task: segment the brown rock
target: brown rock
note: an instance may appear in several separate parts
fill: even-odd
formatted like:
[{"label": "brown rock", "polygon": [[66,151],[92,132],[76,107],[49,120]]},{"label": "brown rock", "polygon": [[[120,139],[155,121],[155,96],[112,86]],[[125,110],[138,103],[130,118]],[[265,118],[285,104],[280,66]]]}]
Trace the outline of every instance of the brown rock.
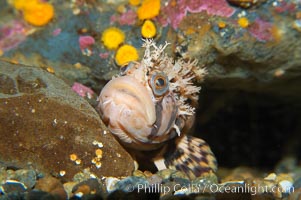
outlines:
[{"label": "brown rock", "polygon": [[78,183],[76,182],[67,182],[63,184],[64,188],[67,193],[68,197],[68,199],[71,199],[69,198],[73,196],[73,195],[72,191],[73,187]]},{"label": "brown rock", "polygon": [[60,197],[60,199],[67,199],[67,195],[66,191],[65,191],[62,183],[57,179],[53,177],[48,176],[38,180],[36,185],[35,188],[43,191],[51,193],[52,195]]},{"label": "brown rock", "polygon": [[87,194],[96,194],[96,193],[100,194],[102,193],[101,186],[97,179],[93,178],[84,181],[80,183],[79,183],[73,187],[72,192],[74,194],[78,193]]},{"label": "brown rock", "polygon": [[[17,65],[0,61],[0,157],[0,161],[10,166],[14,166],[25,168],[29,165],[36,169],[46,173],[51,173],[55,175],[60,175],[69,180],[77,173],[84,169],[89,168],[91,172],[98,176],[125,176],[130,175],[134,168],[133,160],[108,131],[105,132],[105,127],[94,109],[82,98],[72,91],[69,86],[53,75],[39,68]],[[100,161],[102,166],[98,168],[91,162],[95,157],[95,150],[100,147],[95,145],[95,141],[101,142],[103,155]],[[73,153],[77,158],[74,162],[69,158]]]}]

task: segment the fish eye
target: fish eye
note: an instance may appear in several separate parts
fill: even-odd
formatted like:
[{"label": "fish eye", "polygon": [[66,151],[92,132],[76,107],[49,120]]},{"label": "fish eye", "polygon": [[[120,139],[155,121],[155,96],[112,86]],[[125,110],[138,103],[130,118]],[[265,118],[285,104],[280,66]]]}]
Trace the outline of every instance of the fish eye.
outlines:
[{"label": "fish eye", "polygon": [[151,77],[150,81],[150,85],[152,89],[155,96],[161,96],[166,93],[169,89],[169,81],[167,76],[163,73],[154,73]]},{"label": "fish eye", "polygon": [[161,78],[163,77],[159,77],[155,79],[155,81],[156,87],[161,88],[159,87],[164,87],[166,84],[165,79]]}]

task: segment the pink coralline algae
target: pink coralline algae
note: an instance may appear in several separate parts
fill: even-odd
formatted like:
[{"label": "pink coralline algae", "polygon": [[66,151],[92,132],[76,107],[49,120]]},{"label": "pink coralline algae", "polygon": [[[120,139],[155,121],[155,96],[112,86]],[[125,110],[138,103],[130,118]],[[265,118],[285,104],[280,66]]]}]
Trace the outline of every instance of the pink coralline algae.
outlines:
[{"label": "pink coralline algae", "polygon": [[7,51],[16,47],[26,39],[26,31],[27,31],[25,26],[23,23],[16,21],[12,21],[12,22],[2,26],[1,28],[0,26],[0,49],[3,51]]},{"label": "pink coralline algae", "polygon": [[253,24],[252,23],[248,29],[248,30],[252,36],[256,38],[257,40],[262,41],[268,41],[273,40],[272,29],[273,26],[272,23],[262,20],[258,18],[258,19],[255,20]]},{"label": "pink coralline algae", "polygon": [[92,50],[91,46],[95,43],[95,39],[93,37],[89,36],[80,36],[79,39],[79,43],[82,54],[87,56],[91,56],[92,54]]},{"label": "pink coralline algae", "polygon": [[88,48],[95,43],[95,39],[93,37],[89,36],[81,36],[79,37],[79,41],[80,49],[82,50]]},{"label": "pink coralline algae", "polygon": [[115,15],[111,16],[110,21],[110,23],[118,22],[121,25],[133,25],[135,24],[137,19],[137,15],[135,11],[131,10],[129,10],[124,13],[118,16],[119,15]]},{"label": "pink coralline algae", "polygon": [[89,88],[77,82],[74,82],[73,87],[72,85],[72,90],[76,92],[79,95],[83,97],[87,97],[87,98],[91,99],[94,93],[93,90],[92,90]]},{"label": "pink coralline algae", "polygon": [[103,53],[100,53],[99,56],[101,59],[105,59],[109,57],[110,54],[107,52]]},{"label": "pink coralline algae", "polygon": [[161,11],[162,15],[158,18],[158,21],[164,26],[168,24],[172,24],[170,25],[176,30],[182,20],[186,15],[187,11],[193,13],[198,13],[202,11],[206,11],[208,15],[213,15],[225,17],[229,17],[233,15],[235,11],[235,9],[229,5],[226,1],[227,0],[170,0],[167,6],[163,7]]},{"label": "pink coralline algae", "polygon": [[279,13],[282,13],[287,11],[287,12],[291,13],[295,11],[296,9],[296,5],[294,3],[282,1],[278,3],[280,4],[279,5],[275,7],[275,11]]},{"label": "pink coralline algae", "polygon": [[57,36],[61,33],[61,29],[60,28],[56,28],[58,29],[55,29],[52,33],[53,36]]}]

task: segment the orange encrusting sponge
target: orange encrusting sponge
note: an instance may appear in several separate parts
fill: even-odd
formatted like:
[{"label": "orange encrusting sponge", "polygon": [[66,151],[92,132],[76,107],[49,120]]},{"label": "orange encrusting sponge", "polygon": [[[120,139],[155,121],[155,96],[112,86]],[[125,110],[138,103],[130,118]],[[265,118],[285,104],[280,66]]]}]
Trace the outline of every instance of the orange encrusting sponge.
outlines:
[{"label": "orange encrusting sponge", "polygon": [[22,11],[24,19],[29,23],[35,26],[42,26],[48,24],[50,21],[54,16],[54,8],[51,4],[46,2],[42,2],[38,0],[14,0],[13,2],[13,6],[17,9]]}]

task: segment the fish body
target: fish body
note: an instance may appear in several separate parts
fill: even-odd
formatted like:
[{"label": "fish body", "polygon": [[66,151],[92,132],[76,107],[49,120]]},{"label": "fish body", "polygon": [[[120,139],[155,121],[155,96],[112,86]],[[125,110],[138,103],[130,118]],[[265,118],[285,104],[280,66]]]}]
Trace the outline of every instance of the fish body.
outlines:
[{"label": "fish body", "polygon": [[144,47],[146,48],[144,56],[141,62],[131,62],[122,68],[120,74],[107,83],[101,92],[99,98],[98,110],[104,122],[120,142],[124,146],[134,155],[152,160],[159,169],[170,168],[180,170],[187,174],[191,178],[198,176],[205,172],[216,171],[217,167],[215,158],[209,147],[203,140],[183,134],[184,130],[189,128],[194,115],[194,111],[193,102],[197,102],[200,89],[191,82],[195,79],[201,80],[206,73],[205,69],[196,67],[196,61],[190,62],[186,62],[182,59],[175,61],[166,55],[164,51],[168,44],[158,46],[151,40],[145,40]]}]

